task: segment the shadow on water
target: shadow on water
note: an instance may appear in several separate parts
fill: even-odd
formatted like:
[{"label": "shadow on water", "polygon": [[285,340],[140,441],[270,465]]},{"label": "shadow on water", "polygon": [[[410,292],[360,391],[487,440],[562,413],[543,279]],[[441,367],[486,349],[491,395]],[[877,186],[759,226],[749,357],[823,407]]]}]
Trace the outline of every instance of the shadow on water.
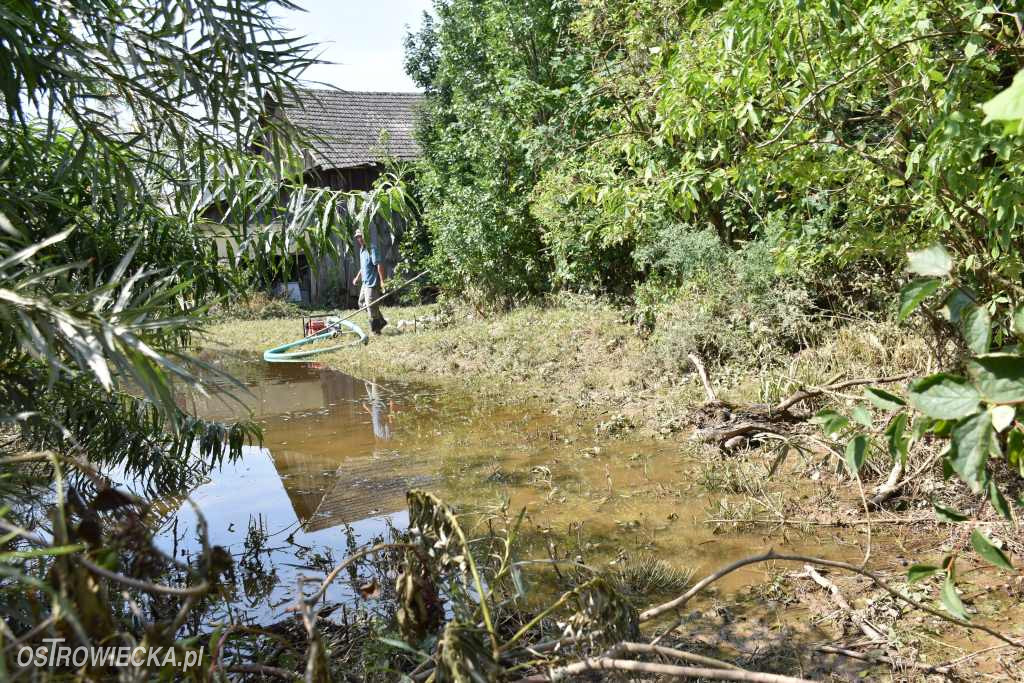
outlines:
[{"label": "shadow on water", "polygon": [[[263,447],[246,447],[242,457],[205,472],[178,496],[165,496],[155,509],[162,522],[157,543],[183,560],[199,552],[195,512],[184,502],[187,494],[199,507],[207,523],[211,542],[228,548],[238,561],[230,609],[235,620],[269,623],[287,615],[299,576],[321,577],[354,548],[406,525],[405,494],[409,488],[424,488],[465,509],[480,509],[506,502],[528,510],[523,556],[546,557],[553,538],[569,554],[609,564],[626,557],[655,556],[700,573],[769,546],[820,549],[819,540],[734,532],[719,537],[704,523],[710,506],[720,498],[698,484],[695,465],[674,442],[595,434],[594,425],[552,415],[530,406],[496,407],[420,385],[363,380],[313,364],[268,364],[259,359],[217,355],[207,357],[249,387],[246,394],[233,387],[215,385],[208,395],[181,397],[182,405],[201,417],[224,420],[252,416],[264,430]],[[326,602],[354,602],[362,580],[356,572],[332,584]],[[764,580],[763,568],[732,576],[733,586]],[[855,555],[860,549],[852,546],[831,553]]]}]

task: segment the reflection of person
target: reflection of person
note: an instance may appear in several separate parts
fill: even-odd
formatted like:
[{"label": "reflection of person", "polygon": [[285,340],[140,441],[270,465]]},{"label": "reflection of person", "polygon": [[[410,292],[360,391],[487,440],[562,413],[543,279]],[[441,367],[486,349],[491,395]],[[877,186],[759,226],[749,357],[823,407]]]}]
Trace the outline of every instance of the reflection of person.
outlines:
[{"label": "reflection of person", "polygon": [[382,297],[385,278],[384,269],[379,259],[377,249],[372,243],[368,245],[365,240],[362,230],[358,230],[355,234],[355,239],[359,247],[360,269],[353,281],[353,285],[359,285],[362,281],[358,305],[361,307],[368,306],[371,332],[378,336],[387,323],[380,310],[379,304],[373,302]]},{"label": "reflection of person", "polygon": [[369,381],[364,382],[367,394],[367,409],[370,414],[375,437],[381,440],[390,440],[392,436],[391,423],[393,419],[390,409],[394,407],[386,403],[381,395],[380,388],[376,383]]}]

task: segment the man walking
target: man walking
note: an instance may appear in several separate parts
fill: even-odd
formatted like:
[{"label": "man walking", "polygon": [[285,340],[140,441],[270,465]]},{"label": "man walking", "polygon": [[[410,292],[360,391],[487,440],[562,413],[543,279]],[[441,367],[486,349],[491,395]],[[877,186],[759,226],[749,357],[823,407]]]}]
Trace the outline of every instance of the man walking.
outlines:
[{"label": "man walking", "polygon": [[358,285],[362,282],[358,303],[360,307],[368,306],[371,330],[375,335],[379,335],[387,322],[383,316],[377,303],[373,303],[382,296],[384,282],[385,278],[383,266],[380,262],[375,246],[366,244],[362,230],[357,230],[355,237],[356,242],[359,247],[360,269],[353,281],[353,285]]}]

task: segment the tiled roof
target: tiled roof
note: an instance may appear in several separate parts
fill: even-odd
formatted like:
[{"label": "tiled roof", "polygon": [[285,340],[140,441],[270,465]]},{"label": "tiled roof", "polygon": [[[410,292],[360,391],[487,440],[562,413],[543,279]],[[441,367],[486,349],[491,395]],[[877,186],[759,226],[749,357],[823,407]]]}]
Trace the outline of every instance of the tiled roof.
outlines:
[{"label": "tiled roof", "polygon": [[[348,168],[378,163],[385,155],[385,148],[389,156],[402,160],[417,159],[421,151],[413,137],[417,109],[423,101],[423,95],[416,93],[364,92],[318,89],[299,89],[299,101],[286,101],[283,108],[285,115],[290,122],[310,135],[313,147],[311,151],[313,163],[322,168]],[[388,141],[386,147],[381,145],[382,132],[387,133]]]}]

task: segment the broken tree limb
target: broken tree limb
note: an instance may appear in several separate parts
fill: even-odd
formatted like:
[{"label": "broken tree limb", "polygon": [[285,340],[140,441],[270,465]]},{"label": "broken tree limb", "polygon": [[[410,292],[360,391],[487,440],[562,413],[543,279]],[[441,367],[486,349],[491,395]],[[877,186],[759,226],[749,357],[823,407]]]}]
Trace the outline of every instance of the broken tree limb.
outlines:
[{"label": "broken tree limb", "polygon": [[795,405],[808,399],[817,397],[831,391],[837,391],[854,386],[869,384],[885,384],[907,379],[914,375],[908,373],[896,376],[876,378],[856,379],[833,383],[820,387],[801,388],[797,391],[771,408],[771,413],[787,413]]},{"label": "broken tree limb", "polygon": [[766,433],[781,434],[777,425],[767,422],[751,420],[733,423],[725,426],[714,428],[699,429],[694,432],[693,438],[703,442],[720,444],[739,436],[751,437],[757,434]]},{"label": "broken tree limb", "polygon": [[809,564],[804,564],[804,574],[821,587],[829,591],[833,601],[850,621],[869,639],[876,642],[887,642],[887,637],[872,626],[857,612],[853,609],[837,586],[818,572]]},{"label": "broken tree limb", "polygon": [[687,357],[696,369],[699,377],[704,387],[708,403],[720,403],[718,398],[711,383],[705,367],[700,358],[696,353],[690,352]]}]

